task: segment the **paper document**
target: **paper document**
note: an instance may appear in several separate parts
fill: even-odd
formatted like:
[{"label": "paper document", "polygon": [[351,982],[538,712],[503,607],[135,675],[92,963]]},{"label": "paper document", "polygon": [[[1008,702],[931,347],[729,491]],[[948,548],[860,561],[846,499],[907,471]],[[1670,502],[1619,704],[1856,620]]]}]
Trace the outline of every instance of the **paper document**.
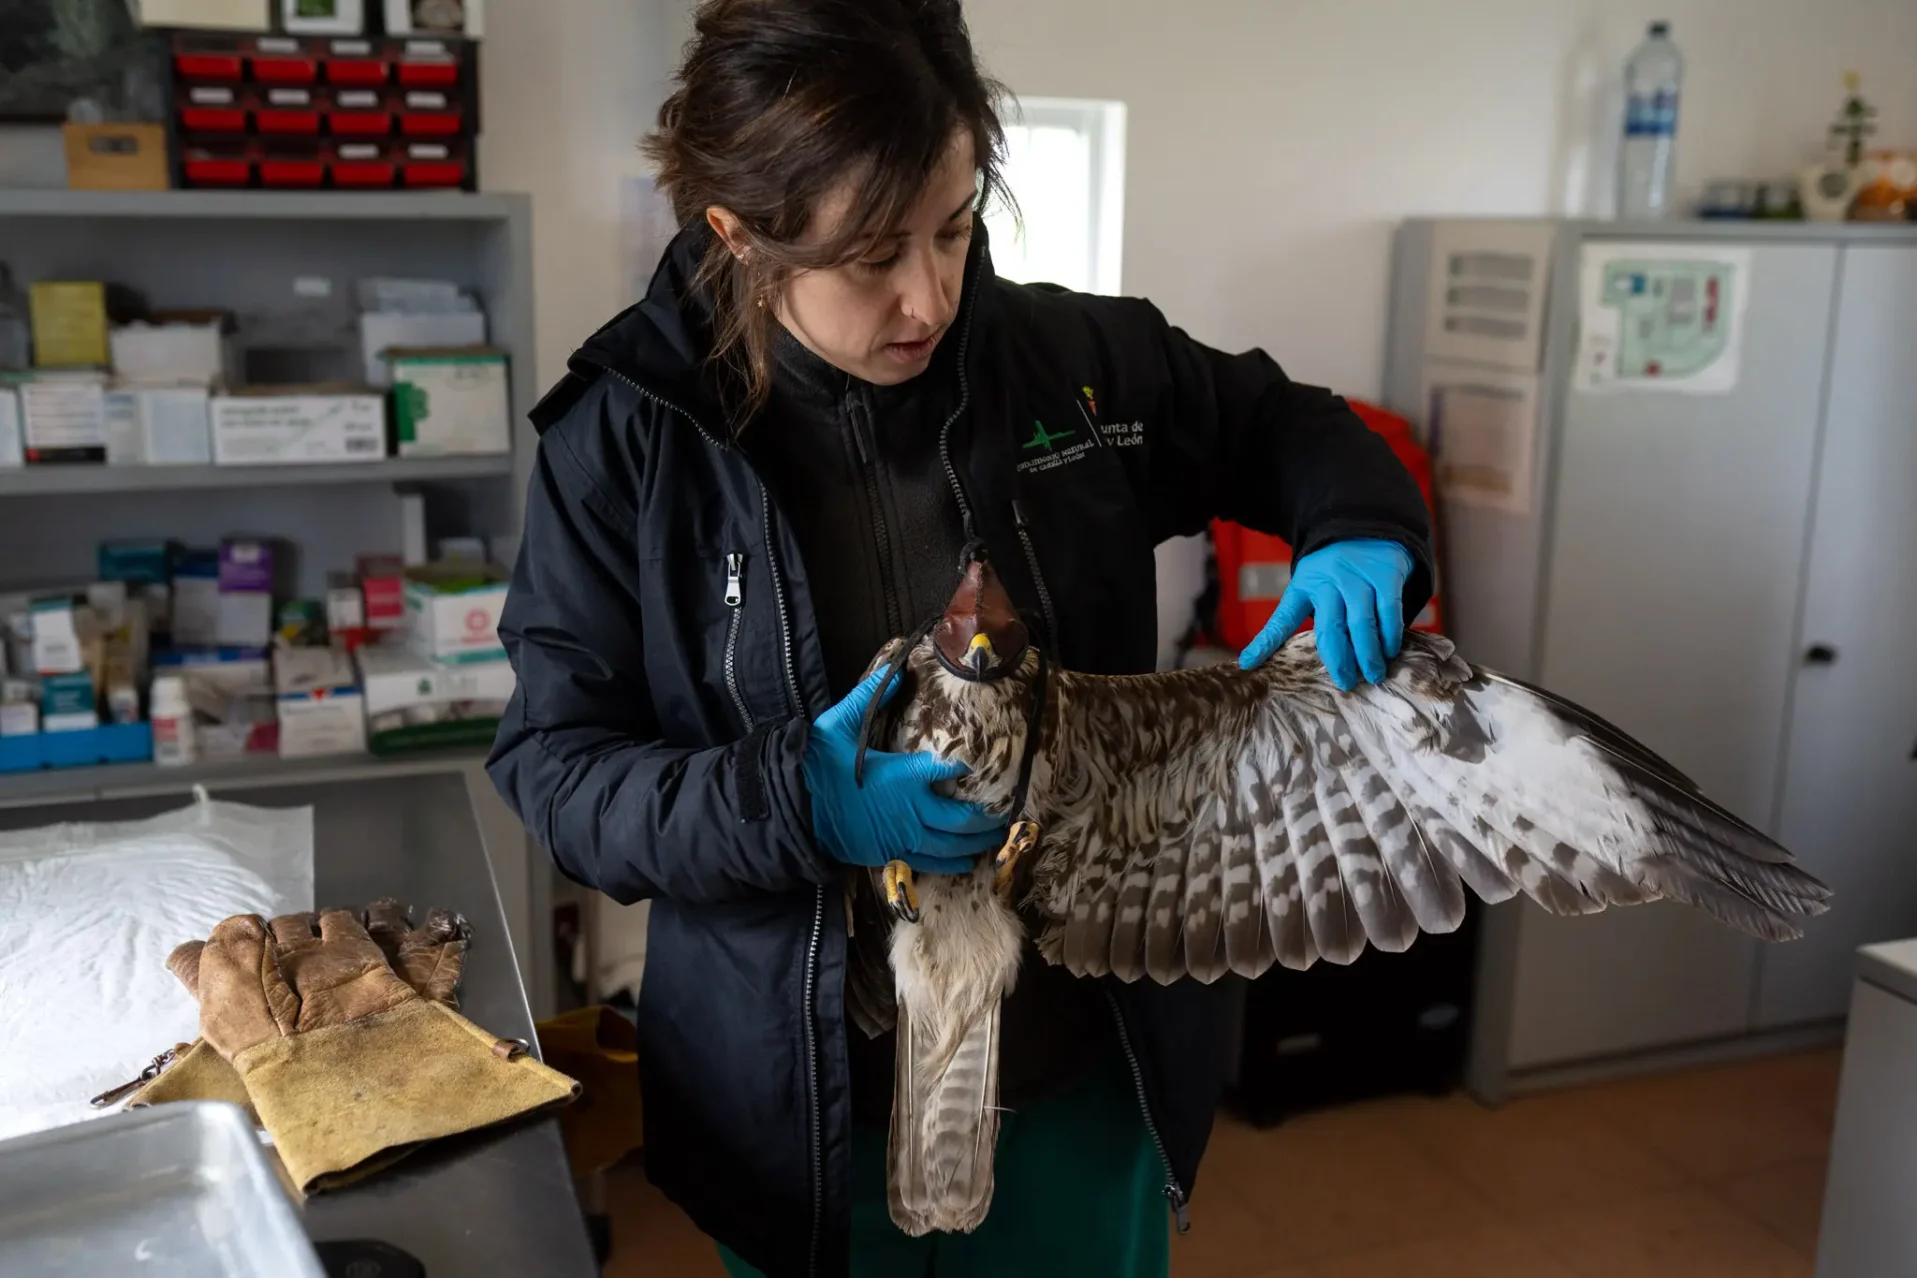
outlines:
[{"label": "paper document", "polygon": [[1584,393],[1655,391],[1707,394],[1725,394],[1737,386],[1752,262],[1751,249],[1703,244],[1644,244],[1613,242],[1583,246],[1580,285],[1580,342],[1573,386]]},{"label": "paper document", "polygon": [[1445,502],[1485,507],[1516,515],[1528,514],[1532,505],[1539,384],[1536,376],[1480,370],[1430,368],[1426,370],[1425,407],[1436,489]]}]

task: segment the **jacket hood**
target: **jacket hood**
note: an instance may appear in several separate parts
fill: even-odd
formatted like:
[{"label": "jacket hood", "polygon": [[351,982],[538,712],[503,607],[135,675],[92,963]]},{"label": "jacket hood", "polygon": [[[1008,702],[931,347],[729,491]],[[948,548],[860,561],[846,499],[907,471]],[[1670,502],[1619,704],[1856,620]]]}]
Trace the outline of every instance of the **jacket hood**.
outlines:
[{"label": "jacket hood", "polygon": [[[701,219],[682,226],[665,251],[642,300],[614,317],[589,337],[567,360],[568,372],[587,382],[608,371],[631,381],[721,436],[724,412],[717,378],[722,374],[707,361],[714,344],[714,309],[710,292],[695,283],[699,265],[716,233]],[[960,334],[971,322],[979,297],[991,279],[988,237],[982,218],[976,218],[964,270],[965,284],[953,329]],[[534,424],[541,433],[562,414],[542,411],[545,401],[533,413]],[[939,354],[951,358],[952,343],[947,342]]]}]

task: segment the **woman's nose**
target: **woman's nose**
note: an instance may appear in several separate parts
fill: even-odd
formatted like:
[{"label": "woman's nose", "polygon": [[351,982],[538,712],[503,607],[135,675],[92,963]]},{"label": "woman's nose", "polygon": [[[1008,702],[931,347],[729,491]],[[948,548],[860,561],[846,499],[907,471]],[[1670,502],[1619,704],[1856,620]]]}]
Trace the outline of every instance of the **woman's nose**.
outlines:
[{"label": "woman's nose", "polygon": [[940,269],[936,255],[928,252],[910,254],[910,267],[902,283],[901,308],[909,318],[926,325],[941,326],[951,320],[952,306],[947,283]]}]

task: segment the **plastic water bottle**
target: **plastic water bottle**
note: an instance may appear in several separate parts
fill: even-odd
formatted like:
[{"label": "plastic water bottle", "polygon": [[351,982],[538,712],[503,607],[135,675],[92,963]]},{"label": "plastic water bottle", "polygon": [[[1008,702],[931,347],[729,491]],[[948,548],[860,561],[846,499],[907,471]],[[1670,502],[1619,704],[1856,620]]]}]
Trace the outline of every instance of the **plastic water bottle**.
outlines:
[{"label": "plastic water bottle", "polygon": [[1669,215],[1679,103],[1684,67],[1682,55],[1670,38],[1668,22],[1652,22],[1646,39],[1633,53],[1625,67],[1626,112],[1625,133],[1621,150],[1618,192],[1619,217],[1629,220],[1659,220]]}]

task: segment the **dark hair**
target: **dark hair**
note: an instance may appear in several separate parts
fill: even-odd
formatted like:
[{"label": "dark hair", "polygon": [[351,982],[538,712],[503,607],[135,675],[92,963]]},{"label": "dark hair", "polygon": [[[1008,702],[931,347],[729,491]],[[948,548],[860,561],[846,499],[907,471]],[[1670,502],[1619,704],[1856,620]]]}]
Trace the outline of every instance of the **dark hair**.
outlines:
[{"label": "dark hair", "polygon": [[[742,222],[750,248],[741,262],[716,237],[700,265],[696,284],[710,294],[714,309],[713,357],[736,375],[725,379],[735,432],[763,407],[768,393],[775,318],[767,303],[795,271],[840,265],[857,256],[863,244],[894,231],[916,203],[959,129],[969,132],[980,177],[978,209],[999,193],[1005,143],[996,105],[1003,88],[980,73],[958,0],[703,0],[695,14],[695,31],[654,131],[642,144],[682,226],[717,204]],[[861,185],[851,212],[829,241],[803,247],[798,241],[823,198],[848,177]]]}]

